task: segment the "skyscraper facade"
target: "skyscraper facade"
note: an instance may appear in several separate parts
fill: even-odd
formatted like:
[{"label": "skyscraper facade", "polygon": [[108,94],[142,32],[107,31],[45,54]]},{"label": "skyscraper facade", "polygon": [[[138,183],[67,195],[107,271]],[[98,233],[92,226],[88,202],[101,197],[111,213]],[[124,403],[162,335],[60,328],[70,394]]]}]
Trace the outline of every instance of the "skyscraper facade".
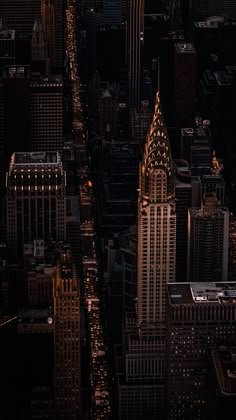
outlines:
[{"label": "skyscraper facade", "polygon": [[47,78],[41,77],[35,80],[31,80],[30,87],[31,94],[30,98],[31,118],[31,131],[32,151],[59,151],[61,154],[63,150],[63,81],[61,76],[48,76]]},{"label": "skyscraper facade", "polygon": [[205,193],[203,199],[201,208],[190,208],[188,214],[188,250],[187,273],[187,277],[188,281],[211,281],[213,277],[218,281],[226,281],[228,274],[228,257],[229,235],[229,213],[228,209],[220,206],[215,193]]},{"label": "skyscraper facade", "polygon": [[59,153],[55,152],[33,152],[31,153],[14,153],[12,156],[7,177],[6,185],[7,191],[7,239],[9,250],[12,250],[13,255],[21,255],[23,251],[23,244],[37,239],[65,240],[65,193],[66,179]]},{"label": "skyscraper facade", "polygon": [[158,94],[157,95],[154,115],[146,141],[140,173],[140,184],[138,218],[138,300],[137,307],[138,321],[140,325],[156,324],[165,320],[165,301],[166,285],[167,281],[175,281],[176,230],[175,197],[174,170],[168,136],[160,109],[160,102]]},{"label": "skyscraper facade", "polygon": [[125,382],[120,381],[120,414],[122,419],[153,419],[159,416],[163,419],[165,418],[165,390],[166,368],[166,287],[168,281],[175,281],[176,246],[175,180],[173,164],[168,136],[161,113],[159,93],[156,97],[155,110],[145,144],[143,158],[140,165],[138,217],[137,262],[137,299],[136,312],[135,316],[127,315],[126,321],[125,342],[123,348],[125,360]]},{"label": "skyscraper facade", "polygon": [[55,370],[55,409],[57,418],[70,419],[78,419],[81,410],[80,403],[80,316],[80,303],[79,284],[76,272],[75,266],[72,261],[72,256],[69,249],[64,249],[61,253],[56,269],[56,273],[54,281],[54,353],[55,360],[54,362]]},{"label": "skyscraper facade", "polygon": [[141,90],[141,51],[144,39],[144,0],[129,0],[128,18],[127,25],[127,34],[128,56],[128,70],[129,92],[129,108],[138,108],[140,104]]}]

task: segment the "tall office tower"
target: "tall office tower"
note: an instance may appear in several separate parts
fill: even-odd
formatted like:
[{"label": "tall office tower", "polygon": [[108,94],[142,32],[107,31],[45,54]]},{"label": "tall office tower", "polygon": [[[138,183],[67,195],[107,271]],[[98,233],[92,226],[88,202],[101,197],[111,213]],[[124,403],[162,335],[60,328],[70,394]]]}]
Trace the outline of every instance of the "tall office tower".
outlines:
[{"label": "tall office tower", "polygon": [[0,29],[0,68],[6,65],[10,65],[15,63],[15,47],[16,49],[15,31],[13,30],[4,29]]},{"label": "tall office tower", "polygon": [[13,255],[22,255],[24,243],[38,239],[65,240],[65,193],[66,179],[59,153],[55,152],[33,152],[31,153],[14,153],[12,156],[6,181],[7,195],[7,238],[8,246]]},{"label": "tall office tower", "polygon": [[192,205],[192,193],[191,172],[189,168],[188,162],[181,160],[175,160],[176,172],[176,187],[175,191],[176,197],[176,241],[177,245],[176,250],[176,281],[185,281],[187,273],[187,250],[188,228],[188,210]]},{"label": "tall office tower", "polygon": [[31,59],[32,57],[31,68],[32,72],[35,70],[39,71],[42,74],[49,73],[49,67],[48,48],[48,44],[45,38],[45,36],[43,30],[42,21],[40,17],[36,17],[33,28],[32,38],[31,45]]},{"label": "tall office tower", "polygon": [[31,112],[31,131],[32,151],[58,151],[62,153],[63,149],[63,81],[62,76],[48,76],[47,78],[41,77],[34,80],[32,74],[32,79],[30,84],[31,96],[30,100]]},{"label": "tall office tower", "polygon": [[187,273],[187,279],[193,281],[211,281],[213,277],[217,281],[226,281],[228,274],[228,257],[229,235],[229,210],[220,206],[214,193],[206,193],[203,198],[202,204],[201,208],[190,208],[188,214],[188,250]]},{"label": "tall office tower", "polygon": [[[167,352],[168,366],[168,406],[170,410],[168,418],[172,420],[195,419],[207,420],[207,413],[209,393],[209,372],[210,368],[209,357],[210,350],[223,341],[230,343],[235,337],[236,331],[236,324],[235,283],[218,283],[212,282],[204,283],[174,283],[168,285],[168,348]],[[227,358],[228,378],[230,377],[231,358]],[[234,418],[223,415],[223,418]]]},{"label": "tall office tower", "polygon": [[170,147],[168,136],[160,109],[160,105],[159,94],[157,94],[154,115],[146,141],[140,173],[140,186],[138,212],[138,251],[137,255],[138,265],[137,269],[138,281],[138,295],[137,310],[138,322],[142,330],[150,325],[161,323],[166,319],[165,307],[166,285],[167,282],[175,281],[176,231],[175,192],[175,180]]},{"label": "tall office tower", "polygon": [[56,26],[57,20],[57,1],[55,0],[42,0],[41,7],[41,11],[43,26],[43,30],[48,43],[48,50],[50,59],[53,66],[56,66],[57,60],[57,24]]},{"label": "tall office tower", "polygon": [[71,250],[65,249],[61,251],[60,258],[57,265],[54,283],[54,340],[55,392],[55,406],[57,418],[61,418],[67,420],[78,419],[81,410],[80,403],[80,306],[79,281],[76,274],[76,270],[72,260]]},{"label": "tall office tower", "polygon": [[210,128],[207,126],[198,126],[195,128],[181,128],[181,137],[180,154],[181,158],[187,160],[190,166],[191,171],[194,176],[200,175],[206,175],[211,173],[212,152],[212,138]]},{"label": "tall office tower", "polygon": [[220,174],[212,174],[210,175],[203,175],[201,179],[202,188],[202,192],[203,196],[206,193],[210,193],[212,192],[216,194],[217,199],[221,204],[223,207],[225,200],[225,182],[223,176]]},{"label": "tall office tower", "polygon": [[164,405],[166,370],[165,362],[166,354],[166,288],[167,282],[175,280],[176,228],[175,199],[175,180],[169,140],[160,109],[159,95],[157,93],[154,116],[146,140],[143,158],[140,169],[138,216],[137,265],[137,312],[136,317],[127,316],[126,323],[126,337],[123,349],[125,360],[125,374],[120,381],[120,419],[144,419],[165,418],[165,409]]},{"label": "tall office tower", "polygon": [[128,70],[129,92],[129,109],[139,108],[140,104],[141,92],[141,65],[142,67],[141,50],[143,45],[144,39],[144,0],[129,0],[129,5],[127,27],[128,61]]},{"label": "tall office tower", "polygon": [[195,108],[196,104],[196,89],[197,67],[197,56],[195,48],[193,43],[177,42],[175,43],[174,62],[174,87],[175,107],[175,111],[176,123],[178,127],[188,126],[193,123],[196,110]]}]

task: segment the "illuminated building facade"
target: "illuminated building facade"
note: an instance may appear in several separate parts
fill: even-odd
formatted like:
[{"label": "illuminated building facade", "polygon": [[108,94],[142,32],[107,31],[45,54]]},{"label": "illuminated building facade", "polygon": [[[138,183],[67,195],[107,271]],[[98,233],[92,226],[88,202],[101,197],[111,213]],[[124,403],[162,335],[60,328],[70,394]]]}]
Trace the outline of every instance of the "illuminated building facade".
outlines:
[{"label": "illuminated building facade", "polygon": [[166,282],[175,281],[176,247],[175,179],[174,170],[168,135],[160,109],[159,94],[156,98],[155,110],[145,144],[143,157],[140,168],[138,215],[137,266],[137,311],[135,316],[127,316],[126,321],[125,342],[123,348],[125,360],[125,375],[120,377],[120,415],[122,419],[141,419],[165,418],[165,390],[166,368]]},{"label": "illuminated building facade", "polygon": [[65,240],[65,193],[66,179],[59,153],[55,152],[33,152],[31,153],[13,153],[6,180],[7,196],[7,240],[9,249],[15,254],[21,255],[23,251],[23,244],[37,239]]},{"label": "illuminated building facade", "polygon": [[158,94],[157,95],[154,116],[147,137],[140,172],[140,183],[138,217],[138,266],[137,270],[138,274],[138,297],[137,312],[139,325],[154,324],[165,321],[165,291],[167,282],[175,281],[176,230],[175,195],[175,182],[174,171],[168,135],[160,109],[160,102]]},{"label": "illuminated building facade", "polygon": [[56,269],[56,273],[54,281],[54,351],[55,359],[54,363],[55,385],[55,409],[57,418],[72,419],[78,419],[81,408],[80,405],[80,305],[79,282],[76,273],[75,265],[73,263],[71,253],[69,249],[63,249],[61,253]]}]

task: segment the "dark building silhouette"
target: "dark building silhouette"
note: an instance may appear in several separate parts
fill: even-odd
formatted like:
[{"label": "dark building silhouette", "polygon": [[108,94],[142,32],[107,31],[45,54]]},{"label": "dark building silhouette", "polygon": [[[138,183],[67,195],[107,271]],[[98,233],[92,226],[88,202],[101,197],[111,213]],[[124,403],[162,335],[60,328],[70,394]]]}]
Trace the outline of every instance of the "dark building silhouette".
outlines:
[{"label": "dark building silhouette", "polygon": [[235,337],[236,325],[235,283],[218,283],[210,282],[206,283],[180,283],[168,284],[168,312],[167,310],[168,322],[167,368],[168,376],[168,403],[170,410],[168,416],[169,419],[177,420],[198,418],[203,419],[208,419],[209,385],[208,381],[209,363],[208,351],[215,348],[216,344],[225,340],[231,340]]},{"label": "dark building silhouette", "polygon": [[127,32],[127,36],[128,54],[127,58],[128,62],[128,71],[129,93],[129,105],[130,109],[134,108],[138,108],[140,106],[141,90],[142,61],[142,50],[144,39],[144,0],[129,0],[128,9]]},{"label": "dark building silhouette", "polygon": [[191,172],[187,161],[181,160],[175,160],[176,172],[176,185],[175,189],[176,203],[176,281],[185,281],[187,273],[187,248],[188,226],[188,210],[192,204],[192,193]]},{"label": "dark building silhouette", "polygon": [[228,257],[229,235],[229,210],[219,204],[215,193],[205,193],[203,197],[201,208],[190,208],[188,212],[188,246],[187,277],[188,281],[211,281],[212,277],[217,281],[226,281],[228,277]]},{"label": "dark building silhouette", "polygon": [[5,65],[10,65],[15,63],[15,59],[16,57],[15,52],[16,46],[15,31],[2,28],[1,30],[0,28],[0,68]]},{"label": "dark building silhouette", "polygon": [[192,43],[184,42],[176,42],[174,52],[174,108],[175,112],[176,124],[179,128],[187,125],[191,125],[193,122],[196,110],[195,107],[196,96],[197,68],[197,56],[195,48]]},{"label": "dark building silhouette", "polygon": [[236,391],[236,384],[235,365],[236,359],[235,350],[236,352],[235,342],[230,340],[226,340],[221,342],[219,341],[215,347],[209,351],[210,366],[209,375],[209,414],[214,415],[215,419],[219,420],[223,418],[227,420],[233,420],[235,415]]}]

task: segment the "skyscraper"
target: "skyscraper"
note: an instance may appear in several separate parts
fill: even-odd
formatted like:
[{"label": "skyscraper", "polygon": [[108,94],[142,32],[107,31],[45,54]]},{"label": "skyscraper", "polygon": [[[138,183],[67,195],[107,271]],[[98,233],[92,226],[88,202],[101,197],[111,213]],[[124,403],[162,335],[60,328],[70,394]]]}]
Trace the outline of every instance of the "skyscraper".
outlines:
[{"label": "skyscraper", "polygon": [[213,277],[217,281],[226,281],[228,274],[228,257],[229,235],[229,210],[219,205],[215,193],[205,193],[203,199],[201,208],[190,208],[188,214],[188,250],[187,273],[187,277],[188,281],[211,281]]},{"label": "skyscraper", "polygon": [[56,14],[58,13],[57,8],[57,1],[55,0],[42,0],[41,5],[41,10],[43,26],[43,30],[48,43],[48,46],[49,56],[52,64],[55,66],[57,61],[57,47]]},{"label": "skyscraper", "polygon": [[125,360],[125,383],[121,376],[120,383],[120,415],[122,419],[144,419],[165,418],[166,341],[166,286],[168,281],[175,281],[176,233],[175,194],[175,177],[168,136],[161,113],[159,94],[157,94],[155,110],[145,144],[143,158],[140,165],[138,217],[137,264],[137,313],[133,316],[127,315],[126,322],[125,342],[123,349]]},{"label": "skyscraper", "polygon": [[175,197],[175,182],[170,146],[167,132],[160,109],[160,104],[159,95],[157,95],[154,115],[146,141],[140,173],[140,185],[138,215],[138,252],[137,256],[138,260],[138,300],[137,307],[138,321],[142,330],[142,325],[156,324],[165,320],[165,299],[166,285],[167,281],[175,281],[176,230]]},{"label": "skyscraper", "polygon": [[31,153],[14,153],[12,156],[7,177],[6,185],[7,189],[7,241],[9,249],[12,251],[12,255],[22,255],[24,243],[38,239],[65,240],[65,193],[66,179],[59,153],[55,152],[33,152]]},{"label": "skyscraper", "polygon": [[46,78],[42,77],[31,80],[30,87],[31,94],[30,98],[31,118],[31,131],[32,151],[59,151],[61,154],[63,150],[63,79],[61,75],[55,76],[51,75]]},{"label": "skyscraper", "polygon": [[79,414],[81,409],[80,404],[80,303],[79,284],[76,272],[75,266],[72,261],[72,256],[69,249],[64,249],[61,253],[56,269],[56,273],[54,283],[54,347],[55,360],[54,364],[55,368],[55,407],[57,418],[70,419],[78,419]]},{"label": "skyscraper", "polygon": [[132,110],[132,108],[138,108],[140,104],[141,88],[141,49],[143,44],[144,38],[144,0],[129,0],[128,18],[127,25],[127,33],[128,55],[128,70],[129,92],[129,106]]}]

